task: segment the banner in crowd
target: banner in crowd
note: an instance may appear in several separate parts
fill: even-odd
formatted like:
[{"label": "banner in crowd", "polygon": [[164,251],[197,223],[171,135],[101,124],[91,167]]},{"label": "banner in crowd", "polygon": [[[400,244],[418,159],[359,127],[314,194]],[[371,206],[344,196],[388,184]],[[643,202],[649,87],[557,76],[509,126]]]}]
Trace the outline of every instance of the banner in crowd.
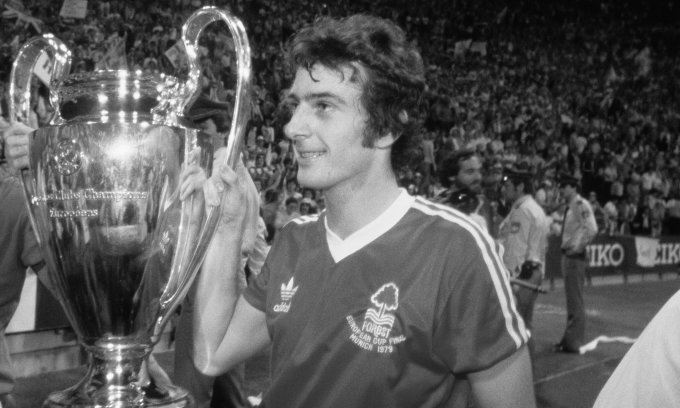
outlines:
[{"label": "banner in crowd", "polygon": [[187,64],[188,62],[184,45],[182,41],[177,41],[172,47],[165,51],[165,55],[171,63],[175,68],[179,68]]},{"label": "banner in crowd", "polygon": [[43,51],[39,57],[35,65],[33,73],[38,77],[40,81],[44,83],[45,85],[49,85],[52,77],[53,64],[52,64],[50,59],[46,52]]},{"label": "banner in crowd", "polygon": [[[655,238],[636,236],[608,236],[600,235],[595,238],[592,243],[588,245],[586,250],[587,268],[591,276],[620,275],[647,273],[653,273],[676,272],[680,271],[680,237],[674,237],[668,236]],[[546,262],[546,277],[552,278],[561,276],[559,237],[551,237]]]},{"label": "banner in crowd", "polygon": [[88,1],[86,0],[64,0],[61,10],[59,15],[64,18],[84,19],[86,17]]}]

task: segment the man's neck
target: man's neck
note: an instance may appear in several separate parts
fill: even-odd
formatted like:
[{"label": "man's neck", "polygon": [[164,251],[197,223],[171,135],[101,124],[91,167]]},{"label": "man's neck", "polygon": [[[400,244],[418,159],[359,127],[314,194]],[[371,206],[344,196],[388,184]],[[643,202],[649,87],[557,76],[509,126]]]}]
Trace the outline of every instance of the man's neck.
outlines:
[{"label": "man's neck", "polygon": [[382,214],[389,206],[393,204],[401,192],[395,180],[391,182],[384,182],[357,190],[345,189],[341,191],[335,190],[325,192],[326,202],[326,213],[329,228],[343,240],[366,225]]}]

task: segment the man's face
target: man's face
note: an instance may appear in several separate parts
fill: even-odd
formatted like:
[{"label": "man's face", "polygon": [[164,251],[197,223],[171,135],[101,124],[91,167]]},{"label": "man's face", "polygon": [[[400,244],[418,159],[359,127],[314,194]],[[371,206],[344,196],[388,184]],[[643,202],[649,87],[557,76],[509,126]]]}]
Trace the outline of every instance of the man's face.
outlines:
[{"label": "man's face", "polygon": [[287,212],[290,214],[294,213],[299,211],[299,204],[296,202],[290,202],[290,203],[286,205]]},{"label": "man's face", "polygon": [[460,169],[455,178],[455,183],[460,188],[467,188],[479,195],[482,191],[482,185],[481,162],[478,156],[473,156],[465,160],[460,162]]},{"label": "man's face", "polygon": [[316,63],[309,72],[303,68],[298,69],[287,100],[293,110],[291,118],[285,128],[286,136],[292,140],[293,145],[298,164],[298,182],[302,186],[329,191],[338,188],[343,190],[354,191],[364,186],[372,178],[383,176],[385,157],[389,161],[389,149],[369,148],[362,146],[368,115],[360,102],[363,80],[351,78],[364,76],[363,67],[357,66],[359,72],[355,76],[351,67],[345,67],[339,72]]},{"label": "man's face", "polygon": [[214,121],[210,118],[207,119],[199,123],[198,126],[201,130],[213,137],[217,135],[217,126],[215,125],[215,121]]},{"label": "man's face", "polygon": [[568,184],[561,184],[560,187],[560,192],[562,196],[566,201],[570,201],[571,199],[574,195],[576,191],[574,187]]},{"label": "man's face", "polygon": [[507,203],[513,203],[521,194],[517,187],[511,180],[505,179],[501,185],[501,194],[504,199]]}]

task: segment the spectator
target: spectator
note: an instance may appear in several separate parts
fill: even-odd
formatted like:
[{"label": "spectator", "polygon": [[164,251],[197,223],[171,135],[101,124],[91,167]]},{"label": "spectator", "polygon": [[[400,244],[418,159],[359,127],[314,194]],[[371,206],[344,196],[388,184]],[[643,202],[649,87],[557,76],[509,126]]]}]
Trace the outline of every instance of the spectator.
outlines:
[{"label": "spectator", "polygon": [[680,334],[680,328],[677,317],[680,312],[680,292],[669,299],[648,324],[633,345],[627,352],[607,381],[597,398],[594,408],[672,407],[676,406],[680,398],[680,393],[676,374],[680,368],[679,354],[677,349],[677,339]]},{"label": "spectator", "polygon": [[[8,172],[3,162],[0,166],[0,246],[2,250],[0,254],[0,307],[0,406],[4,408],[13,408],[17,406],[12,394],[15,384],[15,380],[11,361],[5,337],[5,331],[18,305],[26,273],[29,267],[37,273],[42,273],[43,263],[41,254],[34,234],[31,228],[23,196],[21,185],[17,177]],[[0,145],[5,143],[0,137]]]},{"label": "spectator", "polygon": [[277,213],[274,225],[277,232],[278,231],[291,220],[300,216],[299,207],[299,200],[294,197],[290,197],[285,200],[285,205],[284,209],[280,209]]},{"label": "spectator", "polygon": [[606,215],[604,210],[598,199],[596,191],[590,191],[588,195],[588,201],[592,209],[594,217],[596,222],[597,228],[600,233],[605,233],[607,230],[607,225]]},{"label": "spectator", "polygon": [[448,186],[448,190],[444,194],[449,195],[461,189],[467,189],[478,195],[479,201],[478,207],[473,212],[480,215],[486,220],[486,224],[491,229],[493,226],[494,210],[492,204],[483,196],[482,181],[482,164],[480,156],[474,150],[461,150],[454,153],[443,162],[441,167],[440,180],[444,186]]}]

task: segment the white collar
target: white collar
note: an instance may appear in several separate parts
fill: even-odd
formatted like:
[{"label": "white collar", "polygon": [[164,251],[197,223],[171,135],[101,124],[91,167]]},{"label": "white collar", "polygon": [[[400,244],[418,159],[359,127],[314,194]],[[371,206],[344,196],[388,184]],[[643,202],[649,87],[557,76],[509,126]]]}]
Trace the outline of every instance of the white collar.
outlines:
[{"label": "white collar", "polygon": [[390,206],[381,214],[372,221],[343,240],[328,227],[327,218],[324,216],[324,222],[326,233],[326,237],[329,249],[333,258],[336,263],[348,256],[364,247],[379,237],[393,227],[405,214],[411,206],[415,199],[415,197],[409,195],[405,189],[400,188],[400,194]]}]

